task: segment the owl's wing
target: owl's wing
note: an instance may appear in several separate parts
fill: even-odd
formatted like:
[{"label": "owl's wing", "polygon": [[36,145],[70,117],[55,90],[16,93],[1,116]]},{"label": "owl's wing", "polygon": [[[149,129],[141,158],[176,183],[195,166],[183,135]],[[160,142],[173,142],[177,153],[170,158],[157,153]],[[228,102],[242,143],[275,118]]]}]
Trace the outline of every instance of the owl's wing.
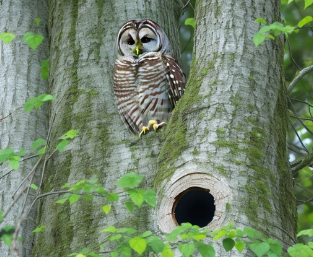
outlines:
[{"label": "owl's wing", "polygon": [[167,67],[167,76],[166,74],[170,87],[168,93],[170,101],[174,109],[175,105],[176,107],[176,102],[181,98],[184,93],[185,89],[186,81],[185,75],[180,67],[177,63],[175,59],[170,56],[164,54],[163,59],[163,60]]},{"label": "owl's wing", "polygon": [[131,131],[136,134],[140,133],[139,125],[142,125],[142,120],[139,114],[137,95],[137,87],[135,82],[136,80],[136,75],[135,67],[131,65],[131,61],[125,59],[121,60],[116,60],[114,68],[114,80],[113,87],[117,105],[120,115]]}]

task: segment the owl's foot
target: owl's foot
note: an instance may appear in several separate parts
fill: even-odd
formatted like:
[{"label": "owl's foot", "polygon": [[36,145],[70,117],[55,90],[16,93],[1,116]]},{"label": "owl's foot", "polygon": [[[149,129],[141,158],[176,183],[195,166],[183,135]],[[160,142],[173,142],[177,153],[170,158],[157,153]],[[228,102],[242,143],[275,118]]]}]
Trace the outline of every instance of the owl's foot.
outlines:
[{"label": "owl's foot", "polygon": [[143,126],[139,135],[139,138],[141,138],[142,134],[144,134],[148,131],[149,131],[151,126],[153,127],[154,131],[156,131],[161,128],[167,123],[163,122],[162,122],[158,124],[159,123],[155,120],[150,120],[148,124],[148,126]]},{"label": "owl's foot", "polygon": [[149,130],[149,125],[148,127],[144,126],[143,125],[142,130],[139,135],[139,138],[141,138],[141,135],[147,133],[145,132]]},{"label": "owl's foot", "polygon": [[150,128],[152,126],[154,130],[155,131],[156,131],[161,128],[165,125],[165,122],[162,122],[158,124],[156,120],[150,120],[148,124],[148,128]]}]

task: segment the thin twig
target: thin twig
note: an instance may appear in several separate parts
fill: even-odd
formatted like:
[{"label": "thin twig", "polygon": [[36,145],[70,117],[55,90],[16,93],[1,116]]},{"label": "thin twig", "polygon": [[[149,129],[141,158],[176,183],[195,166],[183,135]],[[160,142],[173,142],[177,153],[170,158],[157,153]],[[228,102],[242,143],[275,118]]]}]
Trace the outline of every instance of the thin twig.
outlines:
[{"label": "thin twig", "polygon": [[306,152],[309,153],[309,152],[303,143],[297,131],[291,122],[289,121],[298,139],[301,144]]},{"label": "thin twig", "polygon": [[[45,155],[45,157],[42,170],[41,178],[39,186],[39,188],[41,188],[43,181],[46,165],[47,162],[52,156],[56,151],[56,148],[49,156]],[[57,114],[57,112],[56,111],[54,115],[51,119],[51,120],[50,124],[47,138],[46,143],[47,141],[46,146],[48,147],[50,145],[51,135],[52,128],[55,120],[55,118]]]},{"label": "thin twig", "polygon": [[289,41],[287,37],[286,40],[288,45],[289,53],[289,55],[291,60],[296,67],[300,70],[301,70],[301,68],[296,62],[293,58],[292,53],[291,46]]},{"label": "thin twig", "polygon": [[186,9],[190,2],[190,0],[188,0],[184,6],[183,9],[184,11]]},{"label": "thin twig", "polygon": [[297,114],[297,113],[294,107],[292,102],[291,101],[289,97],[288,98],[288,99],[291,105],[295,115],[296,115],[296,117],[305,129],[312,135],[313,135],[313,133],[303,122]]},{"label": "thin twig", "polygon": [[295,86],[302,78],[303,77],[307,74],[313,71],[313,65],[312,65],[310,66],[309,66],[303,69],[299,72],[298,76],[295,77],[293,81],[289,84],[287,91],[287,92],[289,95]]},{"label": "thin twig", "polygon": [[311,198],[305,201],[303,200],[296,200],[300,203],[298,204],[297,205],[297,206],[308,203],[313,201],[313,198]]},{"label": "thin twig", "polygon": [[23,184],[29,177],[30,176],[34,173],[41,160],[42,156],[41,156],[39,160],[37,162],[32,169],[24,179],[17,188],[13,195],[12,196],[13,199],[15,195],[19,189]]},{"label": "thin twig", "polygon": [[26,186],[21,193],[20,192],[19,196],[14,199],[10,205],[7,210],[3,215],[3,218],[5,218],[10,211],[11,209],[14,205],[20,198],[26,189]]},{"label": "thin twig", "polygon": [[302,120],[309,121],[313,121],[313,118],[309,118],[299,117],[292,115],[290,115],[290,117],[295,118],[299,120],[301,119]]},{"label": "thin twig", "polygon": [[300,158],[300,160],[296,160],[292,162],[292,165],[295,167],[292,167],[292,172],[295,173],[300,170],[306,167],[307,166],[308,166],[312,165],[313,161],[313,152],[310,153],[304,157]]},{"label": "thin twig", "polygon": [[11,114],[10,112],[10,114],[4,117],[0,118],[0,122],[1,121],[10,116]]},{"label": "thin twig", "polygon": [[311,104],[307,102],[293,97],[289,97],[290,99],[303,103],[307,104],[309,107],[313,107],[313,105],[311,105]]}]

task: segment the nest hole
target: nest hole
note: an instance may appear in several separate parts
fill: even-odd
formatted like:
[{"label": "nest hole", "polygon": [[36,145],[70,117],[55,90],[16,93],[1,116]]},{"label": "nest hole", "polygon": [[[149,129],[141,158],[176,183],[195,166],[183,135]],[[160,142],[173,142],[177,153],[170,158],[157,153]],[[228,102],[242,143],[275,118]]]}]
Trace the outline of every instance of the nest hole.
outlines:
[{"label": "nest hole", "polygon": [[193,225],[197,225],[200,227],[204,227],[208,225],[213,219],[215,210],[215,204],[213,195],[211,195],[208,189],[206,189],[195,187],[191,187],[179,194],[175,199],[172,211],[173,218],[176,224],[179,225],[183,223],[189,222]]}]

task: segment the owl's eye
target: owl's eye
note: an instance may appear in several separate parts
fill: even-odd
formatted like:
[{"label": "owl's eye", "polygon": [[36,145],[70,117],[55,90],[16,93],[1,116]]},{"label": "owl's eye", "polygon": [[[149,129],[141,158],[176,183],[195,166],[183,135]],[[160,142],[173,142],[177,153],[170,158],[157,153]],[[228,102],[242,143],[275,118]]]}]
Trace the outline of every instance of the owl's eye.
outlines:
[{"label": "owl's eye", "polygon": [[131,38],[133,37],[129,37],[127,40],[127,44],[130,45],[136,44],[135,43],[135,41]]},{"label": "owl's eye", "polygon": [[148,37],[147,38],[146,36],[142,38],[141,41],[143,43],[149,43],[152,39]]}]

